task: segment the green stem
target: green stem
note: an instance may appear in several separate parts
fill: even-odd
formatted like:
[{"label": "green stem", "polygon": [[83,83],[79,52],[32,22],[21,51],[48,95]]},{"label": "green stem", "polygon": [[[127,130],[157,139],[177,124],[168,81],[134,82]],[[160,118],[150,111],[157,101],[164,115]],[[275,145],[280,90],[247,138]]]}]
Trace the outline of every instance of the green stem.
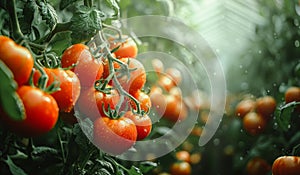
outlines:
[{"label": "green stem", "polygon": [[6,4],[4,3],[6,6],[6,10],[7,10],[10,17],[12,30],[12,37],[13,37],[15,41],[19,41],[24,39],[24,36],[22,32],[21,31],[17,15],[16,10],[15,0],[10,0],[6,1]]},{"label": "green stem", "polygon": [[57,33],[65,32],[69,31],[70,25],[71,27],[71,22],[68,22],[64,23],[59,23],[55,26],[54,30],[53,30],[48,34],[36,41],[36,43],[49,43],[52,39]]},{"label": "green stem", "polygon": [[60,135],[59,131],[57,129],[57,133],[59,141],[62,154],[63,163],[65,164],[66,162],[65,150],[64,149],[63,142]]}]

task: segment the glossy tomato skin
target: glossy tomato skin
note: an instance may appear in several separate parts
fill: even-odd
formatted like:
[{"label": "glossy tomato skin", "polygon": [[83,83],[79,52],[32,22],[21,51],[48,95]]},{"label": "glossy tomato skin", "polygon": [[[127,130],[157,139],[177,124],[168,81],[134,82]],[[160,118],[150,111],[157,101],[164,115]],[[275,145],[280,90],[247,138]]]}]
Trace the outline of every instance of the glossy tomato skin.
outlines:
[{"label": "glossy tomato skin", "polygon": [[119,47],[114,53],[117,59],[118,58],[135,58],[137,56],[138,50],[137,46],[133,39],[132,38],[125,35],[121,36],[124,38],[128,38],[123,42],[115,42],[113,37],[109,39],[110,43],[110,49],[112,50],[118,47]]},{"label": "glossy tomato skin", "polygon": [[167,94],[166,96],[165,94],[165,101],[166,107],[164,112],[163,117],[171,121],[175,122],[179,120],[183,120],[187,117],[188,113],[188,112],[187,108],[183,102],[184,101],[175,97],[177,96]]},{"label": "glossy tomato skin", "polygon": [[267,122],[261,114],[255,112],[251,112],[247,114],[246,114],[244,118],[243,119],[243,126],[246,131],[251,135],[257,135],[263,132],[267,124]]},{"label": "glossy tomato skin", "polygon": [[76,73],[80,81],[82,87],[90,87],[94,85],[95,81],[101,78],[103,73],[103,65],[101,60],[99,59],[95,59],[92,55],[87,46],[82,44],[74,44],[65,50],[62,56],[61,60],[61,64],[63,68],[69,68],[75,65],[71,70]]},{"label": "glossy tomato skin", "polygon": [[119,119],[113,119],[106,117],[99,117],[98,119],[94,121],[94,125],[93,140],[94,144],[103,151],[113,155],[117,155],[121,154],[126,151],[131,147],[133,146],[136,141],[137,137],[137,132],[136,127],[133,121],[128,118],[124,117],[120,117]]},{"label": "glossy tomato skin", "polygon": [[270,117],[274,112],[276,108],[276,102],[274,98],[270,96],[267,96],[259,98],[256,100],[256,112],[261,114],[262,115],[267,119],[271,118]]},{"label": "glossy tomato skin", "polygon": [[176,155],[176,159],[179,161],[182,161],[190,163],[191,161],[191,156],[189,152],[184,150],[183,150],[176,152],[175,157]]},{"label": "glossy tomato skin", "polygon": [[300,171],[300,157],[294,156],[281,156],[283,157],[278,157],[273,163],[272,167],[272,171],[273,175],[299,175]]},{"label": "glossy tomato skin", "polygon": [[[84,114],[88,117],[93,121],[100,117],[105,115],[103,108],[107,111],[109,105],[110,109],[115,109],[116,106],[120,99],[120,96],[117,90],[113,89],[107,94],[103,92],[98,91],[93,87],[92,87],[82,91],[77,104],[79,111]],[[110,87],[109,84],[107,88],[111,88],[111,85]]]},{"label": "glossy tomato skin", "polygon": [[266,160],[263,159],[259,157],[256,157],[252,159],[247,163],[246,169],[247,175],[266,175],[271,171],[271,167]]},{"label": "glossy tomato skin", "polygon": [[185,161],[181,162],[176,162],[171,165],[170,170],[170,171],[172,175],[190,175],[192,170],[191,171],[191,166],[188,162],[184,162]]},{"label": "glossy tomato skin", "polygon": [[166,73],[171,79],[176,86],[180,84],[182,80],[182,76],[180,71],[176,68],[168,68],[167,70],[166,68]]},{"label": "glossy tomato skin", "polygon": [[2,60],[9,68],[12,72],[14,76],[14,78],[18,84],[20,86],[26,83],[28,80],[32,71],[34,63],[34,60],[31,54],[28,49],[22,46],[18,45],[11,39],[5,36],[0,36],[0,60]]},{"label": "glossy tomato skin", "polygon": [[147,114],[143,115],[143,116],[135,114],[131,111],[127,111],[124,115],[124,117],[128,118],[132,120],[136,126],[137,132],[137,140],[142,140],[148,136],[151,132],[152,128],[152,122],[150,118]]},{"label": "glossy tomato skin", "polygon": [[[45,71],[48,76],[48,78],[47,87],[56,82],[57,82],[59,86],[58,90],[51,94],[55,99],[58,105],[61,112],[70,112],[78,99],[80,94],[80,91],[81,87],[79,79],[76,75],[75,73],[70,70],[64,70],[60,68],[51,69],[49,68],[44,68]],[[41,76],[40,72],[39,71],[35,71],[33,78],[34,83],[37,84],[38,80]]]},{"label": "glossy tomato skin", "polygon": [[243,118],[246,114],[255,110],[256,106],[256,101],[255,101],[251,99],[246,99],[241,101],[237,104],[236,109],[236,111],[235,112],[237,116]]},{"label": "glossy tomato skin", "polygon": [[[152,105],[151,102],[150,96],[144,92],[143,92],[139,90],[134,94],[133,93],[133,97],[137,100],[139,101],[141,108],[144,112],[148,112],[150,109]],[[131,100],[130,101],[131,107],[136,110],[137,108],[136,104]]]},{"label": "glossy tomato skin", "polygon": [[57,121],[59,113],[59,109],[57,104],[54,98],[50,95],[37,88],[29,86],[21,86],[17,91],[17,92],[21,99],[24,105],[25,109],[26,118],[22,121],[13,121],[10,119],[6,118],[7,124],[8,127],[19,135],[26,137],[32,137],[41,135],[46,133],[50,131],[55,125]]},{"label": "glossy tomato skin", "polygon": [[[294,87],[289,87],[285,93],[285,102],[288,103],[295,101],[296,102],[300,102],[300,87],[298,87],[292,86]],[[296,108],[296,110],[299,114],[300,112],[300,106],[299,104]]]}]

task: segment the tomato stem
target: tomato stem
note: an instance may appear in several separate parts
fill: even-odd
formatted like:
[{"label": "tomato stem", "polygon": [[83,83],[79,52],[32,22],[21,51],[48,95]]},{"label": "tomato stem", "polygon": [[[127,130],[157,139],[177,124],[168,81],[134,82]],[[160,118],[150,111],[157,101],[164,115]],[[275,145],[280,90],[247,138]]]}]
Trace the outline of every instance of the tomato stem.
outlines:
[{"label": "tomato stem", "polygon": [[18,41],[19,44],[20,40],[23,40],[24,38],[24,36],[22,32],[21,31],[20,26],[17,15],[16,10],[15,0],[7,0],[5,6],[6,4],[6,10],[7,10],[10,17],[12,30],[12,34],[11,34],[15,41]]}]

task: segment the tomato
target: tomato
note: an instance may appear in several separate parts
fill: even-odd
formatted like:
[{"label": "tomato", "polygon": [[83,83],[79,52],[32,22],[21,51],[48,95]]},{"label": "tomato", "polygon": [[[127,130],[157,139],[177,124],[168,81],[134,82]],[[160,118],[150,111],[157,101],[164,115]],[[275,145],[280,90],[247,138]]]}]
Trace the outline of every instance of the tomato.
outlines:
[{"label": "tomato", "polygon": [[[118,78],[119,83],[120,83],[124,90],[128,91],[130,94],[134,94],[135,93],[143,87],[146,82],[146,74],[145,69],[141,62],[135,59],[126,58],[122,58],[119,60],[128,65],[127,66],[130,72],[129,74],[129,78],[126,74],[126,70],[120,69],[122,67],[116,62],[114,62],[113,65],[116,71],[116,75]],[[109,69],[108,61],[107,60],[104,64],[104,69],[103,78],[105,78],[110,74]]]},{"label": "tomato", "polygon": [[175,84],[171,77],[166,75],[161,75],[158,80],[158,85],[164,89],[164,90],[169,91],[170,91],[171,88],[175,87]]},{"label": "tomato", "polygon": [[278,157],[273,163],[272,167],[272,171],[273,175],[299,175],[300,169],[300,157],[294,156],[280,156],[282,157]]},{"label": "tomato", "polygon": [[[59,90],[51,94],[55,99],[59,107],[60,111],[65,112],[70,112],[75,104],[80,94],[80,88],[81,90],[80,82],[78,78],[75,73],[70,70],[64,70],[60,68],[53,69],[45,68],[44,69],[45,71],[48,76],[48,80],[47,85],[48,86],[56,82],[54,81],[57,81],[59,86]],[[34,83],[36,84],[41,76],[40,72],[39,71],[35,71],[33,78]]]},{"label": "tomato", "polygon": [[95,59],[92,55],[87,46],[82,44],[74,44],[68,48],[64,51],[61,60],[61,64],[63,68],[69,68],[73,66],[76,66],[71,69],[74,73],[75,72],[79,79],[82,87],[90,87],[94,85],[95,81],[101,78],[103,73],[103,65],[101,60],[99,59]]},{"label": "tomato", "polygon": [[241,101],[237,104],[235,112],[237,116],[243,118],[246,114],[255,110],[256,106],[256,102],[254,100],[250,99],[246,99]]},{"label": "tomato", "polygon": [[93,136],[93,141],[96,146],[106,152],[110,154],[116,155],[120,154],[124,152],[134,145],[135,142],[137,138],[137,130],[135,125],[133,121],[128,118],[124,117],[120,117],[119,119],[113,119],[106,117],[99,117],[98,119],[94,121]]},{"label": "tomato", "polygon": [[26,137],[32,137],[41,135],[46,133],[50,131],[55,125],[57,121],[59,113],[59,109],[57,104],[54,98],[50,95],[37,88],[29,86],[21,86],[17,91],[17,92],[21,99],[24,105],[26,118],[21,121],[13,121],[9,118],[5,119],[7,123],[8,128],[15,132],[19,135]]},{"label": "tomato", "polygon": [[[110,109],[115,109],[116,106],[120,99],[119,93],[114,89],[110,90],[107,94],[103,92],[98,91],[93,87],[90,88],[85,90],[81,92],[81,94],[79,97],[77,104],[79,111],[88,117],[93,121],[102,116],[105,116],[104,110],[107,111],[109,105]],[[112,88],[108,84],[107,88]]]},{"label": "tomato", "polygon": [[151,63],[152,63],[152,66],[155,72],[159,75],[164,71],[164,65],[161,60],[157,59],[153,59]]},{"label": "tomato", "polygon": [[12,72],[14,76],[14,78],[18,84],[20,86],[26,83],[28,80],[30,76],[34,64],[34,60],[31,54],[28,49],[15,43],[13,40],[5,36],[0,36],[0,58]]},{"label": "tomato", "polygon": [[[285,93],[285,102],[288,103],[295,101],[296,102],[300,102],[300,88],[298,87],[290,87],[290,89],[289,87]],[[298,105],[296,109],[296,111],[300,113],[300,105]]]},{"label": "tomato", "polygon": [[133,39],[132,38],[125,35],[123,35],[122,38],[126,40],[123,42],[119,42],[115,40],[118,38],[109,38],[110,45],[110,49],[112,50],[118,47],[119,47],[114,53],[117,59],[118,58],[135,58],[137,56],[138,50],[137,46]]},{"label": "tomato", "polygon": [[135,114],[131,111],[127,111],[124,115],[124,117],[128,118],[132,120],[136,126],[137,132],[137,140],[142,140],[147,137],[150,133],[152,128],[152,122],[150,118],[147,114],[144,114],[143,116]]},{"label": "tomato", "polygon": [[256,112],[261,114],[262,115],[266,118],[269,119],[270,117],[274,112],[276,108],[276,102],[274,98],[270,96],[267,96],[259,98],[256,100]]},{"label": "tomato", "polygon": [[271,168],[271,167],[266,160],[263,159],[258,157],[256,157],[252,159],[247,163],[246,169],[247,175],[266,175],[270,172]]},{"label": "tomato", "polygon": [[187,162],[176,162],[172,164],[170,168],[170,171],[172,175],[190,175],[191,173],[191,165]]},{"label": "tomato", "polygon": [[[144,92],[143,92],[139,90],[132,96],[135,98],[135,99],[139,101],[141,107],[141,111],[142,110],[146,112],[148,112],[150,109],[152,105],[151,102],[150,96]],[[130,103],[132,107],[132,108],[136,110],[137,108],[135,103],[131,100],[130,99]]]},{"label": "tomato", "polygon": [[153,108],[154,108],[160,117],[163,116],[164,113],[166,109],[166,101],[165,97],[166,98],[164,94],[161,94],[163,93],[158,90],[160,89],[153,91],[150,92],[150,97]]},{"label": "tomato", "polygon": [[175,85],[179,85],[181,83],[182,77],[181,73],[178,69],[174,68],[168,68],[166,71],[166,73],[171,79]]},{"label": "tomato", "polygon": [[166,107],[164,112],[163,117],[171,121],[175,122],[179,120],[184,120],[187,116],[187,112],[188,114],[187,108],[181,99],[177,99],[175,96],[171,95],[165,95],[165,99]]},{"label": "tomato", "polygon": [[265,128],[267,123],[263,116],[260,114],[255,112],[251,112],[247,114],[246,114],[243,119],[243,124],[244,128],[248,133],[252,135],[256,135],[262,132]]},{"label": "tomato", "polygon": [[183,151],[179,151],[175,153],[177,154],[175,155],[177,160],[182,161],[184,161],[190,163],[191,159],[190,161],[191,156],[190,158],[190,153],[187,151],[181,150]]},{"label": "tomato", "polygon": [[170,89],[169,94],[174,96],[179,99],[182,99],[182,95],[181,88],[177,87],[179,86],[174,86],[176,87],[173,87]]}]

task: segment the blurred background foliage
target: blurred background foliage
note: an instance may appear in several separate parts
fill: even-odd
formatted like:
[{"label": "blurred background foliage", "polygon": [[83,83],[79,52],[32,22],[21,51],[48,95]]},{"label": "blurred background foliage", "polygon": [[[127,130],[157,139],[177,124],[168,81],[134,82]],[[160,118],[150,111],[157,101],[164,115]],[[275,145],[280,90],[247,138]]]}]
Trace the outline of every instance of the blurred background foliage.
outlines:
[{"label": "blurred background foliage", "polygon": [[[190,0],[186,1],[180,0],[147,0],[141,1],[137,0],[125,1],[120,0],[121,16],[125,18],[142,15],[166,15],[178,18],[201,34],[218,56],[224,68],[227,82],[228,97],[231,94],[240,95],[251,94],[255,96],[269,95],[282,99],[283,92],[288,86],[299,85],[299,80],[296,76],[295,68],[300,62],[300,29],[299,31],[300,23],[300,8],[298,0],[226,0],[222,1],[214,0]],[[250,136],[243,131],[241,121],[237,119],[229,108],[233,108],[235,102],[227,108],[227,112],[218,131],[210,143],[201,148],[197,146],[198,139],[192,136],[188,138],[187,143],[192,143],[193,147],[192,152],[201,150],[202,156],[201,163],[193,166],[193,174],[246,174],[245,169],[247,162],[252,158],[256,156],[262,156],[270,165],[277,156],[291,152],[291,150],[295,145],[287,143],[281,138],[274,137],[278,132],[275,121],[271,122],[265,133],[256,137]],[[169,42],[156,39],[146,40],[155,49],[168,50],[183,59],[183,63],[186,59],[194,59],[183,49],[173,45]],[[168,170],[168,158],[165,157],[160,159],[161,166]],[[197,72],[196,78],[201,81],[204,77]],[[295,133],[291,132],[288,137],[283,138],[288,140]],[[185,143],[179,149],[185,149]],[[154,47],[150,43],[155,43]],[[278,101],[279,105],[283,101]],[[296,137],[292,140],[298,140]]]}]

